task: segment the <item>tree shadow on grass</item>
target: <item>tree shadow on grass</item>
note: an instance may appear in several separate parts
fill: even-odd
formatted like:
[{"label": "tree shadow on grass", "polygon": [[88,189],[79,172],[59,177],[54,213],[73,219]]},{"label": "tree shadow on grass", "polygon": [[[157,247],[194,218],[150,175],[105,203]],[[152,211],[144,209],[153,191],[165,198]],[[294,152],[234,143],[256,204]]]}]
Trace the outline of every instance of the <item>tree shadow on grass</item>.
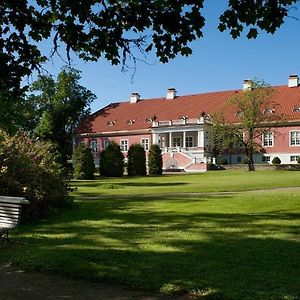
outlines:
[{"label": "tree shadow on grass", "polygon": [[[299,224],[300,214],[283,211],[250,214],[242,213],[211,213],[207,212],[181,213],[170,210],[155,210],[143,205],[148,199],[134,197],[130,199],[120,197],[114,200],[109,199],[98,201],[84,201],[78,204],[80,209],[74,209],[31,229],[24,226],[17,237],[28,245],[18,245],[9,258],[21,266],[54,272],[74,277],[81,277],[93,280],[105,280],[123,283],[143,289],[175,293],[183,293],[188,292],[203,299],[300,299],[300,253]],[[186,205],[192,205],[197,201],[207,201],[216,196],[204,196],[199,198],[189,197],[184,199]],[[177,201],[179,200],[161,197],[160,201]],[[28,236],[28,228],[32,235]]]}]

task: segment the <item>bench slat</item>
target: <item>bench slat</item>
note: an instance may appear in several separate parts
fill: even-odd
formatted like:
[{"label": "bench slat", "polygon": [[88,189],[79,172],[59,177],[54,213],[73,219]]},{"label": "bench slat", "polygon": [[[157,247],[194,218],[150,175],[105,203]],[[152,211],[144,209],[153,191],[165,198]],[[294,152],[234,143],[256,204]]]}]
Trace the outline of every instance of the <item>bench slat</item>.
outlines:
[{"label": "bench slat", "polygon": [[15,203],[16,204],[12,203],[4,202],[0,202],[0,207],[8,207],[17,208],[21,206],[21,204]]},{"label": "bench slat", "polygon": [[2,223],[0,220],[0,228],[7,229],[13,229],[18,225],[16,224]]},{"label": "bench slat", "polygon": [[1,207],[0,205],[0,211],[9,213],[10,212],[18,212],[16,213],[20,212],[20,208],[16,207],[18,208],[12,207]]},{"label": "bench slat", "polygon": [[4,224],[18,224],[19,223],[18,220],[9,220],[0,218],[0,222]]},{"label": "bench slat", "polygon": [[15,216],[9,217],[11,216],[6,216],[0,215],[0,220],[11,221],[9,220],[14,221],[18,221],[19,219],[18,215],[17,217]]},{"label": "bench slat", "polygon": [[9,241],[8,234],[8,230],[13,229],[19,224],[21,212],[21,205],[24,204],[29,204],[29,201],[22,197],[18,197],[0,196],[0,221],[1,237],[6,236],[6,239],[8,243]]},{"label": "bench slat", "polygon": [[29,204],[29,201],[27,200],[23,197],[16,197],[4,196],[0,196],[0,203],[3,202],[11,203],[24,204]]}]

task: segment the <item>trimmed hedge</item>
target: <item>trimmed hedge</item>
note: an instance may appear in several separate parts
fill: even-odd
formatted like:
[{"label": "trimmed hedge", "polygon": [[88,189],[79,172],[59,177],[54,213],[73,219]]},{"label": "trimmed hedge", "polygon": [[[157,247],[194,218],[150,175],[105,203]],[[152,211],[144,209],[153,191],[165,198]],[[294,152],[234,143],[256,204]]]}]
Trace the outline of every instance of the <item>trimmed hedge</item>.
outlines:
[{"label": "trimmed hedge", "polygon": [[120,149],[119,145],[114,142],[110,142],[110,144],[101,152],[100,156],[99,169],[100,175],[110,177],[119,177],[123,176],[124,168],[124,157]]},{"label": "trimmed hedge", "polygon": [[139,144],[134,144],[129,147],[128,154],[127,159],[128,157],[128,176],[142,176],[146,175],[146,159],[144,147]]},{"label": "trimmed hedge", "polygon": [[161,149],[160,149],[159,145],[155,144],[153,144],[150,148],[149,152],[148,161],[148,170],[150,175],[161,175],[162,173],[162,165],[163,165]]},{"label": "trimmed hedge", "polygon": [[73,156],[73,158],[74,178],[78,179],[89,180],[93,180],[94,178],[94,172],[95,168],[93,156],[90,148],[85,146],[84,144],[79,144],[75,150]]},{"label": "trimmed hedge", "polygon": [[281,161],[279,157],[274,157],[272,161],[272,164],[277,165],[281,164]]}]

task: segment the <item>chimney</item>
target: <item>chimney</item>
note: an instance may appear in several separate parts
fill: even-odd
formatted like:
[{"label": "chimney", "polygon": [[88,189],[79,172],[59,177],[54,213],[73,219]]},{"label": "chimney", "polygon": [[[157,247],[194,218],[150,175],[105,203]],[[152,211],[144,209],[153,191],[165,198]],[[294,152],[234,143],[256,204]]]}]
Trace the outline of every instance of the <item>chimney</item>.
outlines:
[{"label": "chimney", "polygon": [[247,79],[246,78],[243,82],[243,90],[245,91],[246,90],[250,90],[251,88],[251,80]]},{"label": "chimney", "polygon": [[288,87],[292,88],[293,87],[298,87],[299,83],[299,79],[298,75],[290,75],[288,79]]},{"label": "chimney", "polygon": [[167,91],[167,95],[166,99],[175,99],[176,97],[176,92],[177,92],[175,88],[169,88]]},{"label": "chimney", "polygon": [[130,103],[137,103],[140,99],[140,94],[138,92],[135,92],[131,93],[130,99]]}]

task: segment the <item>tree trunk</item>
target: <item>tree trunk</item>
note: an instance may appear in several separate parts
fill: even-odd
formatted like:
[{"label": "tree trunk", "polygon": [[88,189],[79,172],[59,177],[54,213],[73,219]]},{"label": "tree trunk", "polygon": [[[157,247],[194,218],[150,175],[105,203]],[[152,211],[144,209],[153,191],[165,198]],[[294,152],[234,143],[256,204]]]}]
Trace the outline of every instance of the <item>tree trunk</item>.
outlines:
[{"label": "tree trunk", "polygon": [[248,166],[248,171],[255,171],[255,168],[253,158],[253,149],[250,147],[249,149],[248,145],[244,144],[245,148],[245,154],[247,158]]}]

